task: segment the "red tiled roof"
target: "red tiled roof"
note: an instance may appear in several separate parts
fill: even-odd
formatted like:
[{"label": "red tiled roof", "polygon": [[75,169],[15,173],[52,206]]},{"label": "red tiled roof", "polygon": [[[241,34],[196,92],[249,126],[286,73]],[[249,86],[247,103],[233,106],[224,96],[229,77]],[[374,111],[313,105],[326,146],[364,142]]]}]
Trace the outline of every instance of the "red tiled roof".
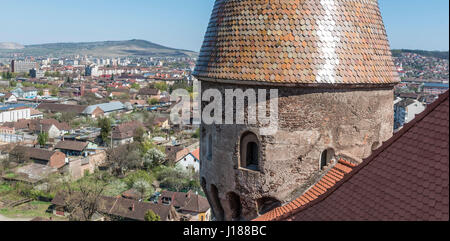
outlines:
[{"label": "red tiled roof", "polygon": [[191,152],[191,154],[198,160],[200,160],[200,155],[199,157],[200,153],[200,149],[198,148]]},{"label": "red tiled roof", "polygon": [[166,191],[166,190],[162,192],[158,203],[163,205],[162,198],[171,198],[171,204],[176,207],[180,209],[180,211],[192,212],[201,213],[206,212],[210,207],[207,199],[195,193],[191,190],[187,193]]},{"label": "red tiled roof", "polygon": [[284,206],[276,208],[258,217],[253,221],[270,221],[275,220],[283,215],[294,211],[299,209],[315,199],[324,193],[332,187],[339,181],[343,179],[346,174],[352,171],[352,170],[356,165],[345,160],[341,159],[326,175],[322,177],[320,181],[318,182],[307,191],[303,195]]},{"label": "red tiled roof", "polygon": [[143,128],[146,132],[147,130],[145,126],[144,126],[142,122],[135,120],[137,121],[126,122],[128,123],[123,123],[113,128],[112,133],[112,137],[115,139],[123,139],[130,138],[134,136],[136,131],[139,128]]},{"label": "red tiled roof", "polygon": [[325,220],[329,221],[336,220],[417,221],[434,220],[449,221],[449,90],[423,112],[385,143],[360,165],[320,197],[299,209],[287,212],[270,220],[289,220],[302,221]]},{"label": "red tiled roof", "polygon": [[61,141],[57,143],[54,148],[57,149],[67,150],[80,151],[80,152],[84,150],[88,145],[88,143],[87,142],[73,141]]}]

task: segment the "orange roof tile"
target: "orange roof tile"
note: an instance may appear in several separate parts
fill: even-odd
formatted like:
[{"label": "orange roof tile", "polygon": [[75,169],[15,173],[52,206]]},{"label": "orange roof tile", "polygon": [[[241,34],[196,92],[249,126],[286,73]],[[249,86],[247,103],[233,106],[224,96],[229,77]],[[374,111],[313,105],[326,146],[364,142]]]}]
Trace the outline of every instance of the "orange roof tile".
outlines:
[{"label": "orange roof tile", "polygon": [[285,205],[274,209],[258,217],[253,221],[271,221],[277,219],[286,214],[292,212],[301,208],[312,201],[313,201],[325,193],[331,188],[339,181],[344,178],[345,174],[349,173],[356,165],[347,161],[341,159],[335,166],[314,185],[301,196]]}]

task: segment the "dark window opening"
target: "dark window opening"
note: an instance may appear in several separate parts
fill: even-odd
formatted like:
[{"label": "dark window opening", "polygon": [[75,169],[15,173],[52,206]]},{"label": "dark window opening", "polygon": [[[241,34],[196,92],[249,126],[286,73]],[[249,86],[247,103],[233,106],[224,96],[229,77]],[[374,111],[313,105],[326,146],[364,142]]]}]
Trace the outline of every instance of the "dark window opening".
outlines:
[{"label": "dark window opening", "polygon": [[247,151],[246,160],[247,166],[248,168],[252,166],[257,167],[258,165],[258,146],[255,142],[251,142],[247,144]]},{"label": "dark window opening", "polygon": [[272,197],[264,197],[257,200],[258,210],[258,214],[261,215],[262,215],[276,208],[281,206],[281,202],[277,199]]},{"label": "dark window opening", "polygon": [[323,151],[323,152],[321,156],[321,162],[320,164],[322,170],[327,164],[327,156],[328,152],[327,154],[328,151],[327,150]]},{"label": "dark window opening", "polygon": [[331,149],[327,149],[322,152],[320,159],[320,169],[322,170],[327,166],[328,166],[333,158],[334,154],[334,151]]},{"label": "dark window opening", "polygon": [[245,133],[241,139],[240,148],[240,165],[241,167],[257,171],[259,170],[259,147],[258,143],[259,143],[256,135],[252,133]]}]

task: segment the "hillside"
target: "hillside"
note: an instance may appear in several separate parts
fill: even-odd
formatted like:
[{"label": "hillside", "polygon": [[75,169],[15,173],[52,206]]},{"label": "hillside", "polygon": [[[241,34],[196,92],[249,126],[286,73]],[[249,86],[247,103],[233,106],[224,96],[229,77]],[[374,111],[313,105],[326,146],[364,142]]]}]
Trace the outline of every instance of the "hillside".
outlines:
[{"label": "hillside", "polygon": [[447,51],[433,51],[415,50],[401,49],[399,50],[392,50],[392,53],[394,57],[401,57],[399,56],[403,53],[413,53],[424,56],[425,57],[433,57],[441,59],[449,59],[449,52]]},{"label": "hillside", "polygon": [[192,51],[170,48],[147,41],[143,40],[130,40],[126,41],[111,41],[95,42],[73,43],[56,43],[33,45],[27,45],[20,49],[18,48],[0,49],[0,56],[15,53],[23,54],[26,56],[48,56],[59,57],[71,55],[88,55],[102,57],[133,56],[171,57],[190,57],[195,56],[198,54]]},{"label": "hillside", "polygon": [[25,46],[16,43],[12,43],[7,42],[3,43],[0,43],[0,51],[3,50],[8,50],[23,49],[24,47]]}]

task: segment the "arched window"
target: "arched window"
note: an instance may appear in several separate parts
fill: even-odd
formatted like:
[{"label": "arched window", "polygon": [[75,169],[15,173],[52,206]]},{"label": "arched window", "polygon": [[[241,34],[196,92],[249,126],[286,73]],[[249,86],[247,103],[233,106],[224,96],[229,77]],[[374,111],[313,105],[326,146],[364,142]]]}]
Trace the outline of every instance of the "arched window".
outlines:
[{"label": "arched window", "polygon": [[327,166],[329,165],[334,156],[334,150],[332,149],[327,149],[323,151],[320,158],[320,169],[322,170]]},{"label": "arched window", "polygon": [[259,215],[262,215],[272,210],[273,209],[281,206],[281,202],[277,199],[273,197],[264,197],[257,200],[258,212]]},{"label": "arched window", "polygon": [[240,165],[241,167],[253,170],[259,170],[259,143],[258,139],[256,135],[250,132],[247,132],[242,136],[240,146]]}]

